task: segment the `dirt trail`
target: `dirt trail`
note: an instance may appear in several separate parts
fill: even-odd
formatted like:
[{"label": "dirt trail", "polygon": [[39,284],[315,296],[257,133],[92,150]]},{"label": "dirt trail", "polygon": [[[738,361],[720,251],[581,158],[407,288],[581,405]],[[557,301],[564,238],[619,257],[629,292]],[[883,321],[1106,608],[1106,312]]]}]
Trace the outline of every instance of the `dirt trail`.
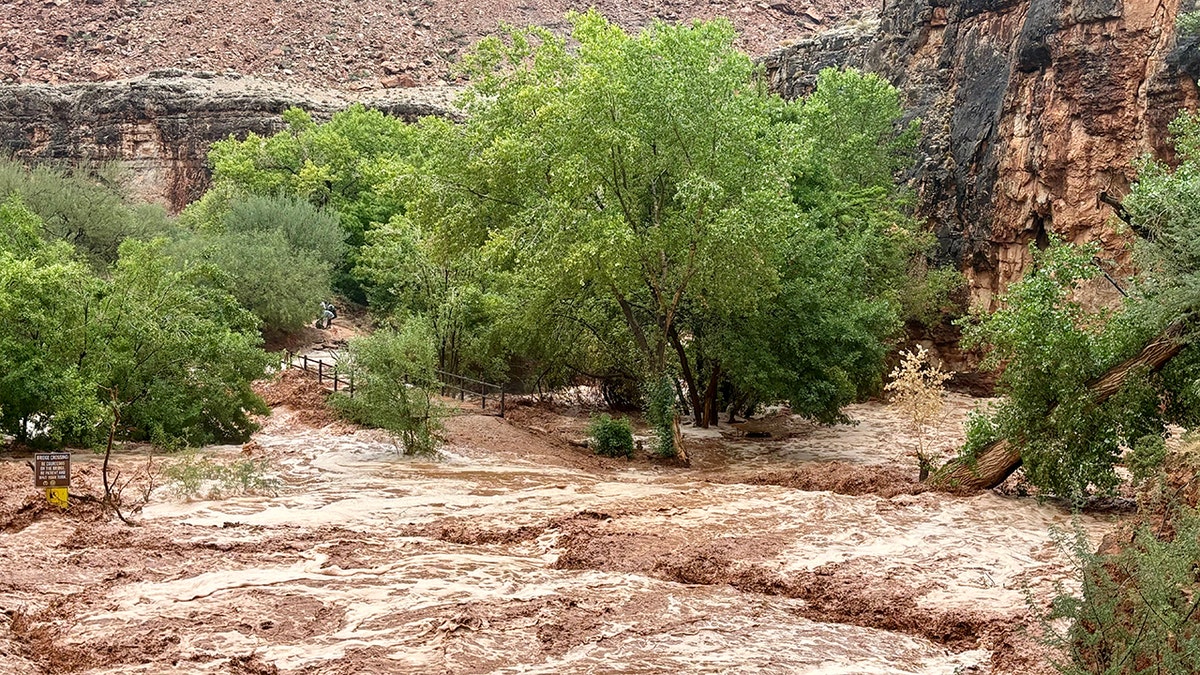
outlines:
[{"label": "dirt trail", "polygon": [[[1058,507],[989,493],[965,498],[932,493],[842,494],[759,481],[808,467],[811,489],[821,482],[813,461],[837,460],[832,477],[906,459],[904,429],[888,407],[868,403],[849,410],[861,424],[820,431],[789,419],[790,437],[761,441],[693,433],[703,466],[689,469],[590,457],[547,434],[519,428],[499,418],[467,415],[451,419],[450,442],[439,462],[398,458],[390,442],[377,432],[304,425],[305,416],[281,407],[256,437],[252,452],[272,459],[284,484],[276,495],[183,502],[160,491],[135,529],[71,514],[45,513],[13,524],[0,547],[1,656],[15,673],[589,673],[593,672],[900,673],[1034,672],[1021,659],[1026,590],[1044,599],[1069,568],[1050,540],[1049,526],[1070,526],[1070,516]],[[23,464],[0,464],[0,515],[14,513],[33,496]],[[1082,525],[1097,537],[1112,527],[1112,516],[1083,518]],[[77,456],[77,480],[87,482],[93,460]],[[210,449],[236,455],[240,447]],[[970,402],[955,400],[956,415]]]}]

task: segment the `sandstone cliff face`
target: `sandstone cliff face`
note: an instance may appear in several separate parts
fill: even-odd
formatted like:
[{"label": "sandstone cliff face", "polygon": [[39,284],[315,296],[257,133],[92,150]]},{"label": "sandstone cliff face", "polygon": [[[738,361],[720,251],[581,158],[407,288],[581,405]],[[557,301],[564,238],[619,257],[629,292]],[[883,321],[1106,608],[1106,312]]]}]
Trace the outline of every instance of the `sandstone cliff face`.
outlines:
[{"label": "sandstone cliff face", "polygon": [[[903,91],[913,115],[924,120],[919,160],[910,177],[919,199],[919,213],[930,220],[938,236],[940,263],[959,265],[968,276],[975,301],[992,307],[996,294],[1021,275],[1029,263],[1028,244],[1045,243],[1052,232],[1070,241],[1100,241],[1114,269],[1128,263],[1127,241],[1115,233],[1111,208],[1100,196],[1124,197],[1135,174],[1133,162],[1146,152],[1165,157],[1170,151],[1165,127],[1181,108],[1196,107],[1200,54],[1195,38],[1176,38],[1176,14],[1193,9],[1191,0],[890,0],[878,16],[774,52],[764,60],[773,86],[786,97],[800,96],[811,87],[820,68],[831,65],[850,65],[881,74]],[[1101,281],[1091,289],[1092,301],[1101,302],[1114,292]]]},{"label": "sandstone cliff face", "polygon": [[[293,106],[308,110],[320,120],[351,104],[346,95],[336,92],[243,79],[186,76],[182,71],[164,71],[143,78],[104,83],[60,85],[21,85],[0,87],[0,140],[9,154],[28,160],[104,161],[119,160],[128,167],[134,194],[177,211],[202,194],[210,179],[205,160],[209,144],[232,135],[242,138],[248,133],[269,134],[283,129],[282,112]],[[449,114],[452,88],[414,88],[371,93],[357,98],[365,104],[411,121],[420,116]]]}]

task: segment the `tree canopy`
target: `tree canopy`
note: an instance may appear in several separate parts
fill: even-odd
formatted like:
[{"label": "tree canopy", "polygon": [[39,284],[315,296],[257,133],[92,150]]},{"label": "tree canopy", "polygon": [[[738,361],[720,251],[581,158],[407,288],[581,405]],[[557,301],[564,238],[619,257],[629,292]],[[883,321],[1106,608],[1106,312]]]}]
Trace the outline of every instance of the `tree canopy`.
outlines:
[{"label": "tree canopy", "polygon": [[[878,382],[887,337],[899,326],[898,289],[906,284],[905,263],[922,242],[908,218],[890,205],[898,194],[890,173],[911,143],[894,89],[873,75],[828,70],[810,100],[789,105],[766,91],[750,59],[733,47],[734,31],[724,20],[681,26],[661,23],[631,36],[593,12],[572,16],[573,44],[535,27],[482,41],[467,61],[473,84],[464,101],[465,122],[430,121],[420,127],[422,141],[402,222],[367,239],[364,272],[378,281],[385,250],[407,231],[420,231],[420,254],[447,272],[483,265],[490,271],[485,286],[500,297],[502,333],[520,338],[522,351],[564,361],[578,371],[643,380],[668,375],[681,377],[701,423],[714,422],[718,390],[734,388],[743,399],[788,398],[798,412],[828,420],[862,389]],[[570,345],[574,355],[563,354],[555,345]],[[859,119],[842,119],[843,108]]]},{"label": "tree canopy", "polygon": [[197,444],[223,440],[244,440],[254,428],[247,414],[264,410],[248,383],[262,375],[268,359],[261,349],[253,317],[229,295],[206,282],[211,270],[200,266],[181,266],[164,252],[165,240],[142,242],[130,238],[119,246],[115,264],[100,275],[79,259],[71,245],[39,236],[44,223],[15,195],[0,205],[0,308],[12,319],[0,327],[0,427],[20,440],[85,445],[97,443],[112,415],[120,413],[123,437],[172,444]]}]

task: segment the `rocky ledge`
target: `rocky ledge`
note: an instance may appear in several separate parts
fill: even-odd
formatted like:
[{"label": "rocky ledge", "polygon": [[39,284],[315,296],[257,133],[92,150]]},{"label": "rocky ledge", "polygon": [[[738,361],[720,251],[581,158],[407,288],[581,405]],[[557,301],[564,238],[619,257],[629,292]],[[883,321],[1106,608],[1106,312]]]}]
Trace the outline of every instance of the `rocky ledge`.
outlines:
[{"label": "rocky ledge", "polygon": [[[987,305],[1028,267],[1030,242],[1045,246],[1052,232],[1070,241],[1099,241],[1114,270],[1128,264],[1127,241],[1115,228],[1111,205],[1125,195],[1135,175],[1134,162],[1143,154],[1170,157],[1167,123],[1183,108],[1196,108],[1200,53],[1195,36],[1176,36],[1176,16],[1193,9],[1193,0],[889,0],[880,14],[777,50],[763,60],[774,89],[791,98],[808,92],[822,67],[850,65],[880,74],[904,91],[911,114],[923,121],[919,161],[909,175],[918,198],[920,215],[930,220],[938,236],[940,263],[960,266],[969,277],[974,301]],[[1093,302],[1104,302],[1113,292],[1102,281],[1090,290]]]},{"label": "rocky ledge", "polygon": [[0,86],[0,140],[8,154],[27,160],[104,161],[119,160],[128,166],[135,194],[177,211],[200,195],[208,184],[207,151],[211,142],[233,136],[244,138],[248,133],[271,134],[284,128],[281,113],[292,107],[304,108],[320,121],[357,101],[410,121],[426,115],[451,115],[454,87],[419,87],[371,91],[356,94],[226,75],[172,69],[155,71],[143,77],[109,82],[57,85],[35,84]]}]

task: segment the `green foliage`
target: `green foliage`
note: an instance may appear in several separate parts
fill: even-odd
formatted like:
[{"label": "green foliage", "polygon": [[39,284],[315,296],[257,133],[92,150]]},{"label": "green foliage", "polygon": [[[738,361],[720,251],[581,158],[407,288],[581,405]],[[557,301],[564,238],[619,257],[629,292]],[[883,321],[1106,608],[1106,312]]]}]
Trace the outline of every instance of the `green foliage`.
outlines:
[{"label": "green foliage", "polygon": [[[873,75],[825,72],[812,103],[787,104],[763,91],[749,58],[733,48],[734,31],[724,20],[681,26],[659,24],[632,36],[593,13],[571,16],[577,48],[539,28],[514,31],[482,41],[465,62],[474,84],[462,100],[469,117],[460,125],[430,120],[417,129],[424,152],[414,166],[406,219],[374,232],[358,268],[364,285],[402,305],[416,275],[388,265],[429,264],[457,289],[441,298],[476,298],[495,314],[463,308],[460,315],[495,322],[484,347],[535,360],[541,373],[582,371],[609,380],[652,381],[670,372],[684,377],[689,391],[712,400],[726,383],[759,399],[790,398],[795,410],[822,419],[837,419],[837,408],[880,377],[886,337],[898,328],[899,299],[910,253],[921,243],[895,205],[891,167],[899,166],[910,139],[894,125],[898,112],[896,92]],[[796,198],[796,176],[820,163],[824,181],[806,183],[803,201]],[[843,146],[874,153],[860,160],[831,161]],[[827,142],[805,135],[847,132]],[[845,120],[837,106],[848,106],[859,119]],[[482,294],[471,297],[457,290],[474,284]]]},{"label": "green foliage", "polygon": [[590,440],[595,453],[607,457],[632,457],[634,449],[631,423],[625,418],[615,419],[606,414],[601,414],[593,418],[587,429]]},{"label": "green foliage", "polygon": [[1176,19],[1176,28],[1178,36],[1193,36],[1200,35],[1200,11],[1194,11],[1190,12],[1181,12]]},{"label": "green foliage", "polygon": [[183,219],[192,232],[179,238],[171,250],[178,259],[205,263],[212,268],[212,283],[227,291],[258,317],[261,330],[268,334],[288,333],[303,327],[319,315],[319,302],[330,296],[334,270],[344,265],[347,251],[345,236],[336,214],[290,197],[244,195],[231,198],[217,189],[190,207]]},{"label": "green foliage", "polygon": [[201,234],[178,242],[171,249],[177,258],[208,266],[212,285],[229,293],[257,318],[258,327],[266,334],[291,332],[303,327],[319,314],[319,302],[330,295],[330,267],[310,251],[293,248],[281,230]]},{"label": "green foliage", "polygon": [[419,321],[409,321],[400,330],[382,329],[369,336],[352,340],[349,347],[349,371],[355,384],[354,397],[339,392],[331,398],[331,405],[342,415],[353,422],[384,429],[397,438],[405,454],[429,456],[436,453],[442,429],[441,420],[445,412],[432,396],[438,384],[434,372],[435,354],[429,326]]},{"label": "green foliage", "polygon": [[921,260],[914,264],[910,276],[913,282],[906,293],[901,297],[902,315],[906,320],[914,320],[927,327],[934,327],[947,320],[962,315],[964,303],[961,298],[967,281],[961,272],[953,268],[931,268]]},{"label": "green foliage", "polygon": [[251,494],[276,494],[281,484],[280,480],[270,476],[273,468],[267,458],[242,458],[223,460],[198,451],[186,451],[176,458],[165,463],[160,469],[170,488],[177,496],[188,499],[196,498],[219,499],[229,496]]},{"label": "green foliage", "polygon": [[829,183],[842,190],[859,190],[870,187],[892,188],[896,172],[910,165],[919,135],[920,122],[913,119],[897,133],[898,121],[903,115],[899,92],[884,79],[874,74],[863,74],[853,69],[824,68],[819,74],[816,90],[801,105],[785,112],[786,118],[797,123],[803,141],[799,148],[800,165],[811,175],[806,179]]},{"label": "green foliage", "polygon": [[98,167],[91,173],[81,170],[69,171],[46,166],[27,168],[12,160],[0,159],[0,202],[18,194],[26,206],[39,217],[38,233],[49,239],[66,241],[81,251],[92,265],[98,268],[116,261],[120,244],[127,238],[148,239],[168,233],[171,228],[165,212],[161,207],[145,204],[135,205],[126,201],[119,186],[122,179],[113,167]]},{"label": "green foliage", "polygon": [[[1200,672],[1200,621],[1195,613],[1200,606],[1200,575],[1200,517],[1192,510],[1184,510],[1176,520],[1174,537],[1161,538],[1146,525],[1139,526],[1131,543],[1115,554],[1093,553],[1093,546],[1085,531],[1077,525],[1072,536],[1059,536],[1060,545],[1073,556],[1080,570],[1082,589],[1077,595],[1060,591],[1043,623],[1051,645],[1067,652],[1071,661],[1055,665],[1065,675],[1136,675],[1156,673],[1182,675]],[[1054,621],[1064,619],[1071,623],[1065,634],[1056,632]]]},{"label": "green foliage", "polygon": [[112,415],[119,414],[121,437],[163,443],[200,444],[220,440],[244,440],[254,428],[247,414],[266,410],[248,384],[261,375],[269,358],[261,351],[251,317],[227,294],[209,288],[195,268],[181,269],[163,253],[164,242],[125,241],[119,250],[117,263],[104,278],[95,275],[64,242],[47,242],[33,235],[40,220],[20,203],[12,196],[0,208],[0,288],[0,307],[12,320],[0,325],[0,423],[6,433],[47,443],[96,444]]},{"label": "green foliage", "polygon": [[1138,478],[1150,475],[1163,459],[1168,423],[1191,427],[1200,422],[1200,395],[1195,384],[1200,376],[1200,355],[1188,345],[1157,372],[1129,371],[1117,393],[1101,404],[1088,388],[1088,383],[1137,353],[1145,342],[1169,325],[1185,328],[1185,345],[1195,340],[1195,315],[1200,306],[1200,139],[1200,118],[1185,112],[1170,125],[1180,164],[1175,168],[1148,159],[1140,164],[1138,180],[1123,204],[1131,228],[1141,237],[1135,249],[1140,274],[1128,284],[1130,295],[1117,310],[1087,312],[1072,294],[1078,283],[1098,274],[1091,262],[1095,247],[1056,246],[1035,256],[1035,268],[1006,295],[1004,308],[964,332],[968,344],[987,344],[991,350],[986,365],[1005,367],[999,383],[1005,397],[988,425],[977,424],[969,433],[967,451],[977,451],[989,437],[1003,437],[1021,447],[1023,464],[1031,482],[1048,491],[1074,498],[1111,488],[1119,481],[1112,467],[1123,456]]},{"label": "green foliage", "polygon": [[1176,316],[1194,313],[1200,306],[1200,199],[1200,117],[1185,111],[1169,127],[1173,136],[1179,164],[1173,169],[1165,163],[1147,160],[1141,163],[1137,180],[1123,204],[1133,222],[1146,237],[1136,249],[1137,259],[1144,270],[1141,286],[1144,293],[1153,296],[1160,309]]},{"label": "green foliage", "polygon": [[215,190],[266,196],[284,195],[307,201],[318,207],[327,207],[338,213],[352,247],[362,246],[364,233],[375,223],[384,223],[403,211],[404,193],[396,190],[398,180],[411,171],[407,159],[416,149],[413,139],[413,129],[402,121],[378,111],[356,105],[334,115],[327,124],[316,125],[305,111],[292,109],[283,114],[289,128],[268,138],[251,133],[244,141],[231,138],[214,144],[209,154]]},{"label": "green foliage", "polygon": [[644,387],[643,395],[645,419],[654,431],[656,438],[654,452],[661,457],[675,457],[673,425],[675,417],[676,393],[671,378],[664,376],[648,382]]},{"label": "green foliage", "polygon": [[18,195],[13,195],[0,205],[0,315],[7,317],[0,325],[0,428],[24,442],[34,438],[55,444],[66,438],[86,435],[103,413],[90,376],[83,368],[78,342],[88,329],[87,307],[93,305],[102,285],[84,264],[76,259],[72,247],[63,242],[43,242],[38,233],[43,221],[26,208]]},{"label": "green foliage", "polygon": [[464,251],[449,256],[440,251],[430,235],[406,217],[396,216],[390,221],[367,234],[367,244],[362,250],[355,272],[373,309],[377,312],[403,321],[408,317],[418,317],[430,325],[437,352],[437,368],[456,373],[468,372],[481,377],[502,377],[503,364],[496,358],[497,348],[493,341],[500,300],[489,284],[491,273],[478,256]]},{"label": "green foliage", "polygon": [[1074,499],[1115,487],[1119,480],[1113,468],[1124,448],[1133,446],[1146,437],[1166,434],[1159,401],[1163,391],[1161,380],[1149,373],[1133,373],[1119,393],[1102,404],[1097,402],[1087,383],[1114,365],[1135,354],[1160,326],[1127,307],[1124,311],[1087,311],[1072,293],[1080,282],[1099,273],[1091,263],[1094,247],[1074,247],[1055,242],[1047,251],[1032,250],[1035,267],[1002,298],[1003,308],[964,326],[964,346],[986,346],[985,367],[1002,368],[997,389],[1005,398],[993,409],[990,421],[974,418],[968,430],[967,451],[978,450],[991,438],[1002,437],[1021,446],[1024,470],[1032,483],[1045,491]]},{"label": "green foliage", "polygon": [[327,209],[319,209],[306,202],[292,198],[275,196],[249,196],[231,201],[222,221],[224,231],[231,234],[248,233],[279,233],[288,246],[332,268],[343,263],[347,250],[345,242],[346,235],[340,224],[337,214]]},{"label": "green foliage", "polygon": [[122,409],[120,420],[130,437],[158,442],[181,441],[192,446],[221,441],[244,441],[255,428],[248,415],[268,412],[249,384],[262,376],[271,358],[261,350],[254,318],[225,292],[205,286],[202,269],[180,268],[163,252],[165,242],[125,242],[121,247],[120,258],[95,308],[93,324],[82,338],[80,361],[90,370],[104,402],[115,396]]}]

